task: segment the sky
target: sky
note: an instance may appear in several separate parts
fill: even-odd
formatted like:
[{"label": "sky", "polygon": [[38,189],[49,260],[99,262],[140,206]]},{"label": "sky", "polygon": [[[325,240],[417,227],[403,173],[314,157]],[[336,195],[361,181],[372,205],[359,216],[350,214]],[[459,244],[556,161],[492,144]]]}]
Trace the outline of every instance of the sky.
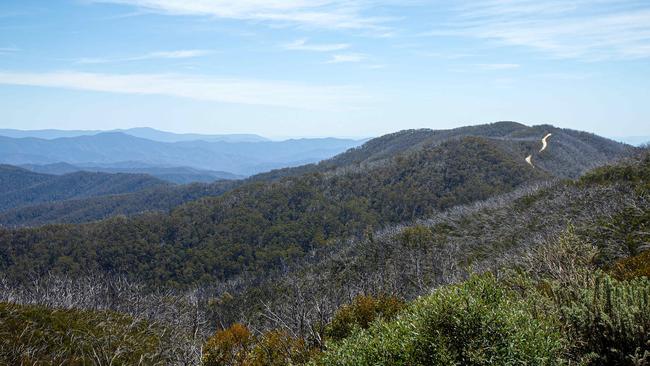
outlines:
[{"label": "sky", "polygon": [[408,128],[445,128],[507,120],[585,130],[608,136],[650,136],[650,0],[468,0],[464,1],[402,0],[4,0],[0,1],[0,128],[35,129],[110,129],[146,126],[174,132],[217,133],[254,133],[270,137],[371,137]]}]

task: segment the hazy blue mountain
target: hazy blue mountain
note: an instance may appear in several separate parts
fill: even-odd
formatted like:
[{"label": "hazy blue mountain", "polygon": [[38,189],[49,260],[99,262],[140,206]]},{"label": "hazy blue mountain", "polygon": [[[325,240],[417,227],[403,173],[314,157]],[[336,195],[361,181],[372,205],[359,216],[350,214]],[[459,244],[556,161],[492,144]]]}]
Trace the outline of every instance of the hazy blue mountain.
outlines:
[{"label": "hazy blue mountain", "polygon": [[205,170],[188,167],[169,167],[149,165],[137,162],[122,162],[100,165],[74,165],[62,162],[58,163],[41,165],[29,164],[22,165],[21,167],[37,173],[60,175],[81,171],[92,172],[117,173],[140,174],[147,174],[152,176],[173,183],[180,184],[185,184],[197,182],[202,183],[210,183],[219,180],[225,180],[240,179],[244,176],[236,175],[231,173],[219,171]]},{"label": "hazy blue mountain", "polygon": [[94,135],[103,132],[99,130],[59,130],[53,129],[31,130],[5,129],[0,129],[0,136],[15,138],[29,138],[52,139],[68,137],[74,137],[90,135]]},{"label": "hazy blue mountain", "polygon": [[125,129],[124,130],[118,129],[111,132],[122,132],[129,135],[137,137],[144,138],[156,141],[167,142],[194,141],[198,140],[209,141],[236,142],[256,142],[269,141],[269,139],[253,134],[227,134],[211,135],[186,133],[180,134],[157,130],[152,128],[144,127],[137,128]]},{"label": "hazy blue mountain", "polygon": [[138,127],[127,129],[117,129],[108,131],[96,130],[58,130],[54,129],[34,130],[0,129],[0,136],[16,138],[24,138],[29,137],[45,139],[52,139],[68,137],[90,136],[106,132],[121,132],[133,136],[161,142],[172,142],[202,140],[207,141],[240,142],[253,142],[270,141],[262,136],[251,134],[220,134],[216,135],[208,134],[192,134],[188,133],[180,134],[158,130],[146,127]]},{"label": "hazy blue mountain", "polygon": [[0,137],[0,162],[13,165],[66,163],[74,165],[95,166],[130,161],[151,166],[173,167],[184,166],[197,169],[227,172],[238,175],[250,175],[273,168],[286,167],[315,162],[328,158],[359,145],[364,141],[331,138],[252,142],[197,141],[163,142],[136,137],[120,132],[106,132],[101,134],[51,139]]}]

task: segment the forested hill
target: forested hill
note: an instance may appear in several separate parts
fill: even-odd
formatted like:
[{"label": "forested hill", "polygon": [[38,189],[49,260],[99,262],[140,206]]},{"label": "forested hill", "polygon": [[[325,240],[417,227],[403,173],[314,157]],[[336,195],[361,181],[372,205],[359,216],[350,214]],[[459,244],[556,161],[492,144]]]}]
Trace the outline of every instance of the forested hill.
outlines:
[{"label": "forested hill", "polygon": [[[548,179],[581,169],[580,159],[571,160],[564,154],[536,154],[540,168],[533,168],[524,161],[525,156],[539,150],[546,127],[525,128],[517,135],[518,124],[501,123],[469,129],[479,129],[493,137],[448,136],[438,142],[435,131],[407,131],[381,138],[315,167],[330,166],[316,173],[294,174],[279,180],[248,182],[221,196],[204,199],[181,206],[168,214],[150,214],[128,219],[119,217],[91,224],[50,226],[35,229],[5,230],[0,233],[0,270],[17,279],[26,278],[26,273],[45,273],[49,271],[77,274],[87,271],[103,273],[122,273],[150,284],[183,286],[232,278],[245,271],[258,274],[276,270],[318,248],[334,241],[388,225],[425,217],[439,210],[501,194],[527,183]],[[590,139],[597,143],[611,144],[606,140],[576,133],[576,151],[600,150],[590,144]],[[624,145],[612,143],[593,164],[625,155],[628,150]],[[572,163],[558,172],[543,168],[544,159]],[[366,156],[362,165],[350,157]],[[564,138],[559,130],[558,148]]]},{"label": "forested hill", "polygon": [[6,165],[0,165],[0,184],[2,188],[0,195],[0,211],[8,209],[48,202],[53,202],[71,199],[77,199],[107,195],[129,193],[151,188],[168,186],[169,184],[153,177],[142,174],[117,174],[78,172],[59,176],[35,173],[24,169]]},{"label": "forested hill", "polygon": [[[100,220],[116,215],[132,215],[150,211],[167,211],[181,204],[207,196],[216,196],[235,187],[256,182],[266,182],[288,177],[295,177],[310,173],[341,174],[348,172],[360,172],[380,166],[390,165],[397,156],[404,156],[434,147],[446,142],[468,137],[479,137],[488,138],[513,160],[523,162],[526,156],[531,155],[534,166],[550,176],[563,177],[574,177],[586,169],[626,156],[632,151],[631,147],[586,133],[547,126],[528,127],[515,122],[500,122],[492,124],[437,131],[427,130],[409,130],[383,136],[369,141],[359,148],[354,148],[322,163],[272,171],[254,176],[246,180],[235,182],[217,182],[210,184],[197,184],[182,186],[159,186],[130,193],[114,190],[118,195],[85,198],[81,195],[72,194],[72,199],[61,200],[65,195],[41,191],[38,199],[27,206],[18,201],[0,214],[0,224],[7,227],[34,226],[52,223],[80,223]],[[51,179],[47,176],[21,171],[21,175],[27,180],[25,186],[31,185],[30,180]],[[548,149],[540,154],[541,137],[552,132]],[[81,174],[66,177],[82,179],[87,175]],[[78,182],[68,182],[69,187],[75,187]],[[46,197],[52,198],[44,201]]]},{"label": "forested hill", "polygon": [[[608,162],[614,161],[624,156],[628,156],[634,151],[633,147],[586,132],[558,128],[550,125],[542,125],[530,127],[516,122],[496,122],[496,123],[464,127],[447,130],[435,130],[425,129],[401,131],[373,139],[358,147],[316,164],[312,164],[293,168],[280,169],[256,175],[251,179],[266,180],[312,172],[324,172],[344,168],[354,167],[360,169],[370,167],[400,154],[405,154],[428,147],[436,146],[448,141],[468,137],[483,137],[506,142],[503,147],[508,149],[514,159],[522,159],[531,154],[535,165],[558,177],[573,178],[590,169]],[[539,154],[542,137],[549,133],[553,134],[548,141],[553,147]]]},{"label": "forested hill", "polygon": [[158,186],[129,193],[98,196],[80,199],[73,199],[43,203],[0,211],[0,226],[11,227],[24,227],[66,223],[85,223],[105,219],[116,215],[125,216],[131,216],[148,212],[167,212],[182,204],[208,196],[218,196],[238,185],[239,181],[220,181],[212,183],[197,183],[182,185],[170,185]]},{"label": "forested hill", "polygon": [[[283,266],[275,276],[251,271],[230,282],[208,282],[206,286],[180,293],[164,288],[147,289],[114,276],[66,277],[55,271],[46,276],[36,276],[24,286],[4,280],[0,273],[0,311],[6,320],[0,323],[0,333],[12,335],[3,339],[0,363],[19,364],[29,351],[29,360],[50,364],[71,360],[94,363],[93,349],[118,363],[145,360],[167,364],[353,365],[370,364],[382,365],[475,364],[536,364],[645,365],[650,351],[647,329],[650,325],[650,253],[647,239],[650,220],[650,156],[646,154],[595,170],[577,179],[530,184],[503,195],[439,212],[417,222],[392,225],[380,231],[369,230],[360,239],[329,241],[292,266]],[[146,235],[133,224],[105,228],[116,230],[115,237],[129,237],[129,245],[147,240],[151,246],[166,247],[164,238]],[[69,247],[67,256],[55,256],[58,271],[79,275],[75,251],[86,250],[88,246]],[[188,250],[173,257],[180,270],[193,270],[198,262]],[[9,270],[26,273],[39,263],[21,260]],[[40,244],[26,249],[38,251],[29,258],[44,260],[48,248]],[[0,234],[23,242],[19,235],[35,237],[33,231]],[[248,257],[242,244],[242,253],[229,259],[241,265]],[[143,265],[136,258],[148,255],[143,251],[132,251],[132,263]],[[125,256],[115,246],[102,254]],[[231,197],[228,207],[241,207],[237,197]],[[51,237],[68,234],[55,226]],[[108,257],[98,257],[103,266],[114,262]],[[13,259],[5,250],[0,258]],[[199,233],[207,241],[210,231]],[[134,267],[131,273],[145,270]]]}]

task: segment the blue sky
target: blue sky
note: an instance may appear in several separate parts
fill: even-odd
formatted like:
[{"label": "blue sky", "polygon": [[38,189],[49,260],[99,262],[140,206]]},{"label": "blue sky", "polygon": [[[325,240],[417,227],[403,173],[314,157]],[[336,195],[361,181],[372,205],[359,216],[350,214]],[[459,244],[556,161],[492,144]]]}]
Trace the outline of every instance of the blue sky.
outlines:
[{"label": "blue sky", "polygon": [[464,1],[384,0],[3,0],[0,4],[0,128],[108,129],[147,126],[178,132],[224,133],[256,133],[272,137],[311,136],[374,136],[406,128],[442,128],[512,119],[528,124],[548,123],[613,136],[650,135],[650,1],[586,0],[582,1],[484,0]]}]

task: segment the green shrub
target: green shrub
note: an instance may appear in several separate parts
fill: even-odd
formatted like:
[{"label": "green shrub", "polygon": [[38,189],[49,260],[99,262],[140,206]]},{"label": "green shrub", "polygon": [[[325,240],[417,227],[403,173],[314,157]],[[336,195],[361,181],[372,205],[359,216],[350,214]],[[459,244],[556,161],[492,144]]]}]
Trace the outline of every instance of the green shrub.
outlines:
[{"label": "green shrub", "polygon": [[381,295],[374,297],[370,295],[360,295],[355,298],[351,304],[342,306],[336,313],[332,320],[325,329],[325,335],[332,340],[341,340],[349,336],[355,328],[367,329],[375,319],[380,318],[386,320],[390,320],[401,310],[405,307],[404,302],[398,298],[393,296]]},{"label": "green shrub", "polygon": [[163,343],[162,330],[143,321],[136,321],[128,316],[106,311],[90,311],[59,309],[53,309],[43,306],[0,303],[0,365],[89,365],[93,364],[108,365],[134,365],[138,364],[155,365],[173,364],[175,360]]},{"label": "green shrub", "polygon": [[443,288],[429,296],[418,300],[398,315],[395,320],[375,322],[368,330],[359,331],[342,341],[331,344],[328,350],[317,363],[324,365],[494,365],[512,365],[516,364],[547,365],[561,364],[566,347],[557,319],[549,315],[535,312],[529,302],[535,299],[522,299],[517,293],[498,284],[493,275],[475,275],[462,284]]},{"label": "green shrub", "polygon": [[607,275],[599,275],[593,286],[586,288],[561,288],[557,290],[556,301],[560,305],[562,318],[566,323],[571,333],[571,339],[577,340],[575,353],[588,359],[588,364],[601,365],[613,365],[632,364],[645,356],[650,363],[650,326],[650,280],[644,277],[626,281],[619,281]]}]

